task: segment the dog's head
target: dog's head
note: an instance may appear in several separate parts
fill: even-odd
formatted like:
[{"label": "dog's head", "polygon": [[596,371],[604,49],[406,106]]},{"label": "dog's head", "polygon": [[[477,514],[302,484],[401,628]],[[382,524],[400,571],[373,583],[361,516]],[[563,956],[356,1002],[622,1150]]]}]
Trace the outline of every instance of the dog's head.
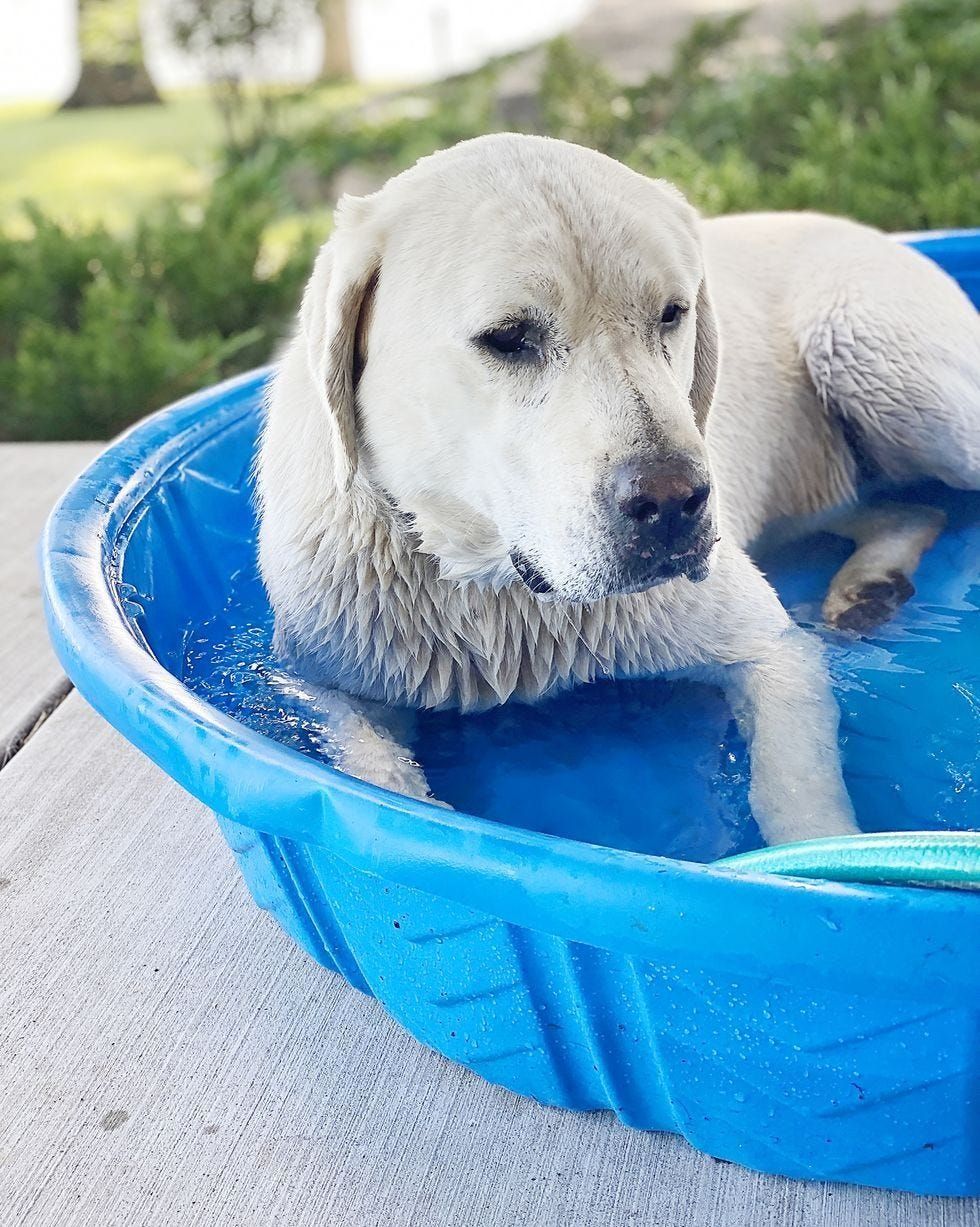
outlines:
[{"label": "dog's head", "polygon": [[321,252],[303,303],[301,339],[325,410],[333,419],[344,473],[383,492],[447,575],[498,584],[516,577],[541,596],[583,601],[645,588],[673,577],[704,578],[715,539],[715,513],[703,435],[717,372],[717,334],[705,282],[695,214],[677,191],[589,150],[538,137],[499,136],[470,141],[425,160],[370,197],[342,201],[333,236]]}]

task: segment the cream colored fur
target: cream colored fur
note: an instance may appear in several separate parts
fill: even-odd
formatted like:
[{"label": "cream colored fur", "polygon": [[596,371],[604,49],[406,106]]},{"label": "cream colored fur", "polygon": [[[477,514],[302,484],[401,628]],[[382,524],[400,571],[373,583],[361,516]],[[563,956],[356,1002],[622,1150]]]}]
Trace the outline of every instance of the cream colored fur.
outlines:
[{"label": "cream colored fur", "polygon": [[[590,151],[540,137],[496,136],[468,142],[423,161],[369,198],[343,201],[304,298],[300,327],[273,381],[258,467],[261,570],[275,611],[278,647],[324,692],[323,709],[343,746],[342,767],[416,797],[428,794],[423,772],[387,728],[380,704],[477,709],[513,699],[531,700],[598,677],[693,673],[724,685],[750,744],[753,811],[768,842],[855,830],[836,751],[837,713],[817,642],[794,626],[745,550],[767,524],[853,504],[858,484],[856,449],[890,479],[932,474],[961,487],[979,485],[980,332],[975,315],[954,284],[921,257],[854,223],[806,215],[762,215],[700,223],[678,192]],[[652,457],[691,456],[711,473],[719,537],[704,580],[679,579],[616,596],[606,506],[595,493],[610,466],[640,450]],[[489,365],[471,339],[508,314],[531,306],[548,314],[563,339],[546,371],[518,374]],[[514,549],[531,556],[554,587],[554,597],[536,597],[520,581],[509,558]],[[689,308],[676,331],[651,340],[650,323],[667,295]],[[848,585],[880,580],[872,547],[868,575],[849,575]],[[932,541],[916,523],[919,554]],[[915,549],[885,551],[908,562]]]}]

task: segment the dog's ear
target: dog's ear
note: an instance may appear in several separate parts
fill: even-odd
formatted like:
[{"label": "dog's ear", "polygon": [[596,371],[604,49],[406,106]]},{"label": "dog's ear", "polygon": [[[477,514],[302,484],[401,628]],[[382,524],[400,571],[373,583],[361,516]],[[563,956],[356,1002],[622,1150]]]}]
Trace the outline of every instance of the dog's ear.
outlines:
[{"label": "dog's ear", "polygon": [[697,294],[696,313],[696,335],[693,374],[690,397],[699,431],[703,434],[713,399],[717,380],[719,360],[719,339],[715,312],[703,277]]},{"label": "dog's ear", "polygon": [[357,468],[357,432],[355,398],[357,383],[366,357],[366,335],[372,297],[380,271],[380,246],[365,223],[366,200],[345,198],[337,212],[335,233],[319,252],[300,308],[300,327],[312,380],[336,432],[338,475],[346,488],[350,486]]}]

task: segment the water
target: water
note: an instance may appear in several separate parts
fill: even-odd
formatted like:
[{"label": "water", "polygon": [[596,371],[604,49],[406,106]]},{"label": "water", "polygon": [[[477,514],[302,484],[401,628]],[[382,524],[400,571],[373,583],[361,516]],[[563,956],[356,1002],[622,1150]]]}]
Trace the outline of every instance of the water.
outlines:
[{"label": "water", "polygon": [[[650,681],[595,684],[532,707],[512,705],[483,714],[422,713],[414,747],[436,795],[462,810],[539,831],[622,848],[707,861],[761,844],[747,801],[748,756],[721,695],[704,685]],[[871,639],[857,639],[822,631],[841,709],[841,747],[847,781],[862,827],[867,830],[980,827],[980,497],[930,489],[923,500],[944,505],[950,518],[950,528],[924,560],[913,600]],[[194,626],[187,637],[183,677],[192,690],[242,723],[309,756],[329,759],[332,748],[308,688],[271,652],[271,616],[253,566],[236,573],[221,611]],[[764,560],[767,572],[796,619],[807,626],[818,623],[820,601],[830,576],[847,555],[845,543],[825,535],[787,547]]]}]

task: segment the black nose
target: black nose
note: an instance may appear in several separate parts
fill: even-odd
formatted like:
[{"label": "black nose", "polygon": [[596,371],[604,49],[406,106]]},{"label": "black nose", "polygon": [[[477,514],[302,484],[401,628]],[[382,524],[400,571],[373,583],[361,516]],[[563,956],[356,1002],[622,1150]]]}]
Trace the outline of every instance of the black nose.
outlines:
[{"label": "black nose", "polygon": [[614,479],[613,494],[616,505],[622,516],[638,525],[654,530],[657,537],[665,541],[683,535],[695,527],[704,515],[710,496],[710,484],[689,465],[683,462],[662,464],[643,459],[623,462],[617,468]]}]

